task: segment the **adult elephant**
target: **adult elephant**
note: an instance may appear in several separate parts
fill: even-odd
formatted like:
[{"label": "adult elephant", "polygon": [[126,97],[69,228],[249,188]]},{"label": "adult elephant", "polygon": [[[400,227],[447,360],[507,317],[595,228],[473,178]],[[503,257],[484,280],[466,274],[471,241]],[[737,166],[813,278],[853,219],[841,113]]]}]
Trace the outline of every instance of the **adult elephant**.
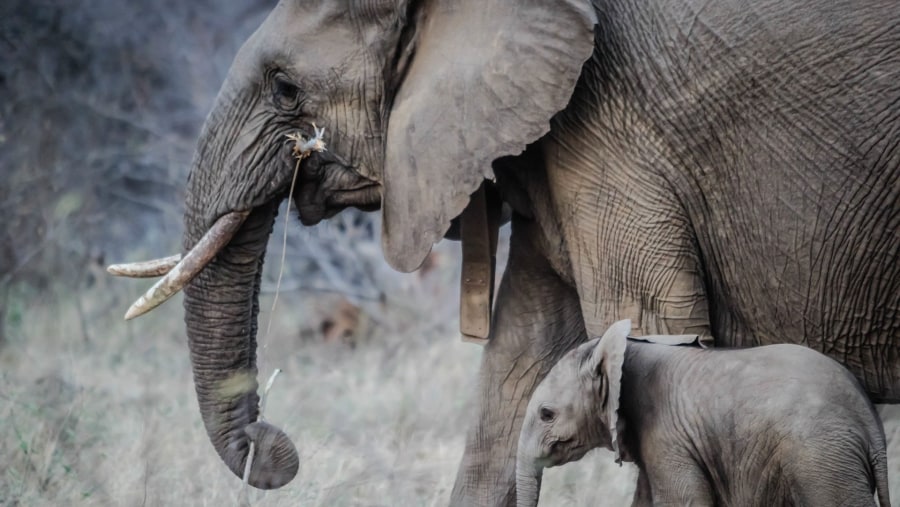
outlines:
[{"label": "adult elephant", "polygon": [[188,186],[184,246],[193,250],[175,278],[192,279],[186,288],[186,322],[201,413],[213,445],[234,473],[242,474],[251,435],[258,444],[252,484],[276,488],[294,476],[297,455],[284,433],[257,421],[256,381],[239,391],[221,389],[230,378],[254,377],[257,300],[263,255],[278,203],[287,196],[295,163],[284,135],[315,123],[326,128],[328,149],[303,161],[294,197],[302,222],[310,225],[349,206],[383,210],[383,248],[389,264],[402,271],[415,270],[486,179],[492,179],[514,211],[510,261],[497,295],[491,338],[483,355],[478,419],[473,422],[451,501],[458,505],[502,505],[514,502],[515,447],[522,415],[533,387],[565,351],[619,319],[631,318],[638,333],[699,334],[724,346],[760,345],[791,337],[842,362],[861,380],[874,401],[900,401],[900,233],[900,12],[892,0],[790,0],[781,2],[600,0],[313,1],[284,0],[241,49],[201,134]]}]

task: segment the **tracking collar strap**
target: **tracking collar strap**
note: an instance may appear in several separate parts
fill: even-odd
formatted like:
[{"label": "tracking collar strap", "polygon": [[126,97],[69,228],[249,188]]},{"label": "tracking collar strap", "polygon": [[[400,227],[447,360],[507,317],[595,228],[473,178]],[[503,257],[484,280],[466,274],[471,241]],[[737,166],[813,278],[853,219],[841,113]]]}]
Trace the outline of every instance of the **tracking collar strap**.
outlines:
[{"label": "tracking collar strap", "polygon": [[496,256],[501,207],[500,199],[493,194],[489,200],[488,193],[494,194],[493,189],[486,188],[490,183],[485,181],[472,196],[468,205],[460,216],[460,234],[462,246],[462,263],[460,305],[460,329],[463,341],[481,344],[487,343],[490,331],[496,263]]}]

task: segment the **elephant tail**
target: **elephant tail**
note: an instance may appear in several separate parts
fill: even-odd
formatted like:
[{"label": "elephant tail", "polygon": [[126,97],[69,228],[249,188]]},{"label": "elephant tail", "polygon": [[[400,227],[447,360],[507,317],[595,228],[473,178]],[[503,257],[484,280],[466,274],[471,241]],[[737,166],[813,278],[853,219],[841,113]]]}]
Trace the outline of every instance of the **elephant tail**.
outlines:
[{"label": "elephant tail", "polygon": [[875,485],[876,493],[880,507],[890,507],[891,504],[888,483],[887,459],[884,444],[878,449],[870,449],[870,458],[872,469],[874,473]]}]

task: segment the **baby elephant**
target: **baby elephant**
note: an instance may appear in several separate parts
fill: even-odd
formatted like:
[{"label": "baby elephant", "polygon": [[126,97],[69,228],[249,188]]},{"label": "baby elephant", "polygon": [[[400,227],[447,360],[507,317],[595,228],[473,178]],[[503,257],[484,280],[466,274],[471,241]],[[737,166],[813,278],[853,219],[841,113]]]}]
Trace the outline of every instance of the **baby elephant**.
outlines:
[{"label": "baby elephant", "polygon": [[516,487],[519,506],[537,506],[542,469],[580,459],[591,449],[602,446],[614,451],[617,461],[634,461],[640,470],[633,505],[756,506],[800,505],[807,506],[875,506],[874,490],[882,507],[889,506],[885,438],[880,419],[855,378],[837,362],[808,348],[794,345],[776,345],[745,349],[718,350],[626,340],[632,324],[626,320],[615,323],[600,339],[591,340],[565,355],[538,386],[529,403],[519,438]]}]

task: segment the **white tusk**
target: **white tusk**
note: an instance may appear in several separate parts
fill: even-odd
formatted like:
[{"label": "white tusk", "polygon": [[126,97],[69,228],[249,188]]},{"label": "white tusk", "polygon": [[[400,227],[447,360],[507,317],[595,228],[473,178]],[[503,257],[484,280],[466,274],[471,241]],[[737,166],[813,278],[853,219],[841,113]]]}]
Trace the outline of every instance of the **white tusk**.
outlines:
[{"label": "white tusk", "polygon": [[181,254],[177,254],[168,257],[140,262],[120,264],[112,264],[107,267],[107,272],[115,276],[120,276],[134,278],[150,278],[162,276],[166,274],[174,268],[182,258]]},{"label": "white tusk", "polygon": [[249,215],[250,211],[230,212],[219,218],[190,251],[173,267],[128,309],[125,315],[125,320],[129,320],[144,314],[157,307],[179,291],[198,274],[231,239]]}]

